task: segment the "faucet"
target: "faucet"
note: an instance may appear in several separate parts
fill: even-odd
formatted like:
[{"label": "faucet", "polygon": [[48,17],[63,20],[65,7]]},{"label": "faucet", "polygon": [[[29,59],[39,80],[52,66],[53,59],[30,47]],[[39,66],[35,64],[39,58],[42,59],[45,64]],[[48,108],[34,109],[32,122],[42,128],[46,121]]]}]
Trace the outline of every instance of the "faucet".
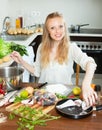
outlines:
[{"label": "faucet", "polygon": [[10,25],[10,17],[8,16],[6,16],[3,21],[2,33],[0,34],[4,34],[8,29]]}]

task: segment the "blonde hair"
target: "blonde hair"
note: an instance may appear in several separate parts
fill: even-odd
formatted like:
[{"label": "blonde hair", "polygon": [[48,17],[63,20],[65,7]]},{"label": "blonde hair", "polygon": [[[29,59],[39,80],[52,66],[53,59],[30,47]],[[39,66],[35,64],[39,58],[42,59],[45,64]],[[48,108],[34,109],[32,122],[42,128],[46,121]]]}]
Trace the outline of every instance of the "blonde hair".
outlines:
[{"label": "blonde hair", "polygon": [[[48,20],[51,19],[58,17],[63,19],[63,16],[57,12],[56,12],[49,14],[46,19],[45,22],[43,30],[42,42],[41,53],[41,65],[42,67],[46,67],[49,63],[50,61],[49,57],[52,47],[53,47],[52,40],[50,36],[47,28]],[[68,61],[68,53],[69,43],[68,45],[69,41],[69,38],[67,34],[68,33],[67,30],[65,22],[64,21],[65,29],[65,35],[61,41],[61,42],[58,47],[56,59],[57,60],[59,64],[63,64],[63,63]]]}]

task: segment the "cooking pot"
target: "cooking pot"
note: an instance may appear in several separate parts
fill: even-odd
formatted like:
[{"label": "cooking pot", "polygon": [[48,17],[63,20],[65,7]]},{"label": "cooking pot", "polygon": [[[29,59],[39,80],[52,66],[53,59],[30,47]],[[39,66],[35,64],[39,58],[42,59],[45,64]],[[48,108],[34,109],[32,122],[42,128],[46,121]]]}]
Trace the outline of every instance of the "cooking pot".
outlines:
[{"label": "cooking pot", "polygon": [[71,25],[71,31],[75,31],[80,32],[80,27],[90,25],[88,24],[84,24],[80,25]]},{"label": "cooking pot", "polygon": [[6,90],[9,91],[16,90],[20,88],[21,87],[20,84],[21,83],[23,79],[23,75],[24,69],[21,67],[13,66],[15,67],[0,67],[0,83],[4,84],[2,85],[5,86]]}]

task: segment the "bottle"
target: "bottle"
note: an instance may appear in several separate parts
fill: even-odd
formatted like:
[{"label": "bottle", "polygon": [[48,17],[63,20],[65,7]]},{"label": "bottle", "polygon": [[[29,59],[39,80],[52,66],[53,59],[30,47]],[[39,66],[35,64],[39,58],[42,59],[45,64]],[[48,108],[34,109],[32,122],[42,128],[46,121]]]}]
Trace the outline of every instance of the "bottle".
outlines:
[{"label": "bottle", "polygon": [[102,104],[101,103],[101,86],[99,85],[95,85],[95,90],[97,94],[98,98],[97,102],[95,103],[98,105]]},{"label": "bottle", "polygon": [[20,28],[24,27],[23,26],[23,17],[19,17],[20,21]]},{"label": "bottle", "polygon": [[16,28],[21,28],[20,19],[18,17],[16,20]]}]

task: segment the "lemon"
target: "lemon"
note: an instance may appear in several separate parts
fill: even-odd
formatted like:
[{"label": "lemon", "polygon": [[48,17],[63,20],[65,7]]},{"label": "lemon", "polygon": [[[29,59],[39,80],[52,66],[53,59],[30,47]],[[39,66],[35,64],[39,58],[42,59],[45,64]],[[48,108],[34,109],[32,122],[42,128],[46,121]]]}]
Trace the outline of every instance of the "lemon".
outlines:
[{"label": "lemon", "polygon": [[28,91],[26,90],[22,90],[20,93],[20,97],[25,98],[29,97],[28,96]]},{"label": "lemon", "polygon": [[80,95],[81,92],[81,88],[77,86],[75,87],[74,87],[72,91],[74,95]]}]

